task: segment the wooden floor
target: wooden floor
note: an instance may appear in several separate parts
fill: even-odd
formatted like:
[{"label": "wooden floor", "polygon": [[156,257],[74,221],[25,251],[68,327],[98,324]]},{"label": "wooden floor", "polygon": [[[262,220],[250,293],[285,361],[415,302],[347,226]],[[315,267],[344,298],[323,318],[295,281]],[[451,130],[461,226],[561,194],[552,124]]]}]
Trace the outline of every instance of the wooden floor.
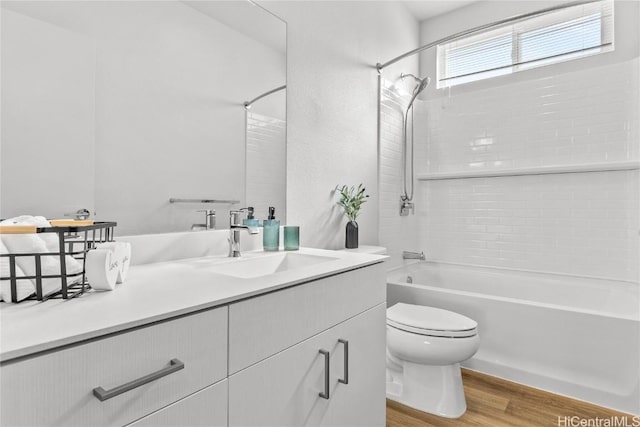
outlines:
[{"label": "wooden floor", "polygon": [[467,412],[459,419],[450,419],[439,417],[416,410],[387,399],[387,427],[417,427],[476,426],[504,427],[555,426],[571,426],[572,422],[559,423],[559,418],[576,416],[585,419],[620,417],[627,417],[627,425],[632,427],[634,420],[633,416],[532,388],[469,370],[463,369],[463,380],[467,402]]}]

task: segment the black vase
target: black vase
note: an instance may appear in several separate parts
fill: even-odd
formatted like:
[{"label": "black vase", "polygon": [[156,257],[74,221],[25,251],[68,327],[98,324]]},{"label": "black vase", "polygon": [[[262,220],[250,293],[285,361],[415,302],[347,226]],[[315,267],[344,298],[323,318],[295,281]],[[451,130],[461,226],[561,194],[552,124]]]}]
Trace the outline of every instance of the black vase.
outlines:
[{"label": "black vase", "polygon": [[357,222],[353,221],[349,221],[346,225],[346,233],[345,246],[347,249],[351,249],[358,248],[358,226]]}]

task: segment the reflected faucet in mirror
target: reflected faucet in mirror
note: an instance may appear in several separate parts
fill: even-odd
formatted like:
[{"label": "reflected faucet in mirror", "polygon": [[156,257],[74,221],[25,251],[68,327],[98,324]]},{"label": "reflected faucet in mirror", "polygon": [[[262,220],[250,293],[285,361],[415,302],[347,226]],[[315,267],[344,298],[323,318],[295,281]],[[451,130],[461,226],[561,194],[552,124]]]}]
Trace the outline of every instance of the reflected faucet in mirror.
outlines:
[{"label": "reflected faucet in mirror", "polygon": [[197,223],[192,225],[191,228],[192,231],[207,230],[211,230],[216,228],[216,210],[206,209],[204,210],[198,210],[195,212],[203,212],[205,215],[205,219],[204,223]]},{"label": "reflected faucet in mirror", "polygon": [[229,245],[229,257],[241,257],[240,248],[240,230],[246,230],[250,234],[258,234],[259,230],[258,227],[244,225],[240,223],[240,215],[248,210],[245,208],[235,211],[230,211],[230,222],[229,226],[230,230]]}]

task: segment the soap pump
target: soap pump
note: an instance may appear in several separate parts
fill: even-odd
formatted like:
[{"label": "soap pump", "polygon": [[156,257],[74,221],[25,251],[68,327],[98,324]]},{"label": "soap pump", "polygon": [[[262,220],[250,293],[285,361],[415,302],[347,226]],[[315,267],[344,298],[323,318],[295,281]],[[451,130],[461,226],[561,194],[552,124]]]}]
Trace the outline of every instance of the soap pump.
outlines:
[{"label": "soap pump", "polygon": [[275,207],[268,207],[268,217],[263,223],[264,230],[263,231],[263,247],[265,251],[278,251],[279,247],[280,224],[279,220],[275,219]]},{"label": "soap pump", "polygon": [[254,217],[254,207],[247,207],[246,209],[247,211],[247,215],[246,219],[243,219],[243,225],[246,225],[250,227],[258,227],[259,225],[259,220]]}]

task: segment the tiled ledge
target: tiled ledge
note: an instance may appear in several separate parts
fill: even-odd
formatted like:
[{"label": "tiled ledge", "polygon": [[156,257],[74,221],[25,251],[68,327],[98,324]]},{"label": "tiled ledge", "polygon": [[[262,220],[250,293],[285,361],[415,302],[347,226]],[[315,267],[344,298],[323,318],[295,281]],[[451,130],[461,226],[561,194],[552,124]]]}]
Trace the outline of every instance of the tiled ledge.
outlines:
[{"label": "tiled ledge", "polygon": [[626,161],[595,163],[588,163],[569,165],[559,165],[532,167],[528,168],[483,170],[471,170],[417,174],[417,179],[422,181],[471,178],[513,176],[555,174],[611,171],[636,170],[640,169],[640,161],[635,160],[633,161]]}]

